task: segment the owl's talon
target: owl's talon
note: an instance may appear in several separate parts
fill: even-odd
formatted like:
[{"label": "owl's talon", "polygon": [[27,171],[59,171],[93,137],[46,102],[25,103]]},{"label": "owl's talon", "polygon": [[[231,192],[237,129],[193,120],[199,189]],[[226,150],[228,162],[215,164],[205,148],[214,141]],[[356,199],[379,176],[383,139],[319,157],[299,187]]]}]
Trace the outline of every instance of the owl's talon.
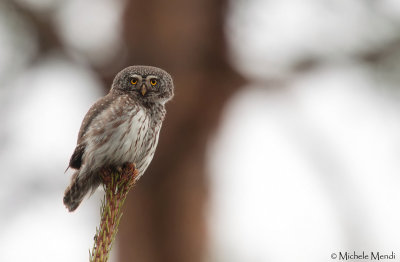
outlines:
[{"label": "owl's talon", "polygon": [[122,165],[122,169],[135,169],[135,164],[134,164],[130,162],[127,162]]}]

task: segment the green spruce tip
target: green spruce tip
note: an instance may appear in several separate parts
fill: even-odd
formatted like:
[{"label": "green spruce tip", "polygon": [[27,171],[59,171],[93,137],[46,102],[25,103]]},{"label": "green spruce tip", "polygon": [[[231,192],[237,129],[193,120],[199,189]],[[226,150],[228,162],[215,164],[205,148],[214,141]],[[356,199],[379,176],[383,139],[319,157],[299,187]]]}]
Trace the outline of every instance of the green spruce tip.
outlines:
[{"label": "green spruce tip", "polygon": [[105,193],[100,210],[101,214],[100,227],[96,229],[96,233],[94,239],[94,243],[91,253],[89,250],[90,262],[105,262],[107,261],[114,242],[122,215],[122,208],[128,193],[135,183],[139,171],[135,169],[135,165],[130,163],[131,164],[126,164],[121,168],[114,169],[112,168],[103,168],[100,173]]}]

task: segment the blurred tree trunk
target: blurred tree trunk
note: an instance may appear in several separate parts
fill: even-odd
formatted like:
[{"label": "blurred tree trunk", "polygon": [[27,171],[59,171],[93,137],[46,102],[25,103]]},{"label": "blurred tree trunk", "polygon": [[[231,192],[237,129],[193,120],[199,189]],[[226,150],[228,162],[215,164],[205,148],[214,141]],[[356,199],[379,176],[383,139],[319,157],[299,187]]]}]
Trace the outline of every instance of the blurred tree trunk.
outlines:
[{"label": "blurred tree trunk", "polygon": [[126,208],[118,236],[118,261],[163,262],[191,262],[204,261],[207,242],[206,215],[206,203],[208,199],[207,178],[205,174],[205,151],[208,139],[217,125],[224,103],[242,82],[242,78],[230,67],[227,61],[226,42],[223,30],[226,7],[226,0],[175,0],[171,1],[151,0],[132,0],[127,3],[123,19],[125,43],[127,47],[127,60],[126,65],[141,64],[158,66],[170,72],[175,81],[175,99],[167,105],[167,117],[161,132],[159,145],[153,161],[145,175],[131,192],[126,203]]}]

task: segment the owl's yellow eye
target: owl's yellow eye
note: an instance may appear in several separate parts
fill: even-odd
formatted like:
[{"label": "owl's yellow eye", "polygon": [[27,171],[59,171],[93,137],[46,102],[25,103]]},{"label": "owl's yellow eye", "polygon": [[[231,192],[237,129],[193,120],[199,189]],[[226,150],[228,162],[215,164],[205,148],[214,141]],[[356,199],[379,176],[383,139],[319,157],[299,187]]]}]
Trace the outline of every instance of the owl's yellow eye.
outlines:
[{"label": "owl's yellow eye", "polygon": [[155,86],[157,84],[157,80],[155,79],[151,79],[150,82],[152,86]]},{"label": "owl's yellow eye", "polygon": [[135,77],[134,79],[131,80],[131,84],[134,85],[136,85],[138,81]]}]

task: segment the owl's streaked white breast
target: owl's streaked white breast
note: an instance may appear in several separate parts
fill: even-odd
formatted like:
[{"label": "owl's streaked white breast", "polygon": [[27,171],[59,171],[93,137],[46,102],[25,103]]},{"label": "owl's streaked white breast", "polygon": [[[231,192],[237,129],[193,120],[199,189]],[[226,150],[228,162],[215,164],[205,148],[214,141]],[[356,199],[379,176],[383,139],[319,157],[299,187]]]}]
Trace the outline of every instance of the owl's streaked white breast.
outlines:
[{"label": "owl's streaked white breast", "polygon": [[136,105],[129,108],[129,112],[124,112],[121,114],[118,113],[119,108],[111,108],[103,112],[96,117],[87,132],[89,134],[84,141],[87,145],[85,153],[85,166],[91,166],[91,168],[98,168],[105,165],[120,165],[126,163],[135,163],[141,174],[145,171],[141,162],[144,154],[146,150],[144,141],[149,131],[151,120],[149,115],[141,105]]}]

